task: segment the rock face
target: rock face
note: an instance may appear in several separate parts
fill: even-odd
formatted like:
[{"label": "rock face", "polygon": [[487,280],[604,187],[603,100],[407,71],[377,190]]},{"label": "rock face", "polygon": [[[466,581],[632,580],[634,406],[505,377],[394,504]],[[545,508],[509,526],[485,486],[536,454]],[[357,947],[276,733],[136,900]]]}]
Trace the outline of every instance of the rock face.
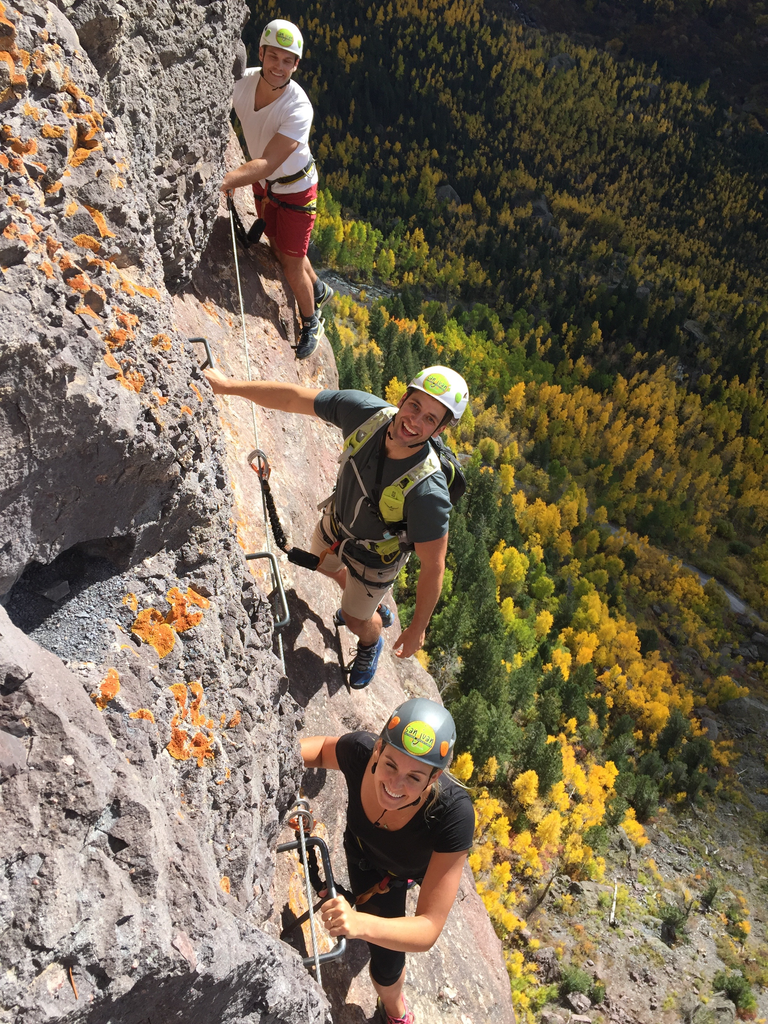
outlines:
[{"label": "rock face", "polygon": [[[186,236],[191,207],[209,205],[191,171],[173,203],[161,205],[151,175],[172,163],[170,117],[152,133],[143,119],[162,109],[160,58],[140,8],[68,5],[96,57],[129,74],[141,51],[152,78],[108,84],[109,68],[93,66],[73,24],[57,8],[24,1],[0,10],[2,92],[0,342],[0,588],[6,607],[0,625],[0,764],[3,798],[0,1020],[166,1020],[174,1013],[193,1020],[325,1020],[327,1003],[292,951],[265,934],[276,832],[301,778],[295,738],[299,715],[272,651],[271,610],[249,574],[231,529],[232,505],[213,408],[197,366],[197,351],[178,334],[164,276],[197,260],[205,233],[203,220]],[[228,106],[226,44],[240,32],[239,4],[179,5],[172,64],[194,51],[200,66],[220,66],[219,86],[207,98],[214,112]],[[185,114],[187,153],[207,153],[213,167],[222,165],[227,133],[213,146],[201,111]],[[161,251],[162,215],[179,228],[170,251]]]},{"label": "rock face", "polygon": [[229,120],[233,62],[248,6],[241,0],[182,0],[117,4],[112,0],[59,0],[58,7],[66,14],[100,78],[104,103],[125,130],[132,156],[132,172],[149,208],[152,232],[160,254],[167,284],[172,289],[187,281],[204,248],[215,216],[221,175],[222,139],[226,139]]},{"label": "rock face", "polygon": [[[85,691],[100,692],[93,666],[76,674],[13,627],[0,608],[0,737],[4,825],[0,847],[4,869],[1,893],[4,969],[0,983],[1,1020],[33,1023],[52,1020],[137,1022],[179,1015],[189,1021],[262,1021],[265,1009],[278,1021],[324,1020],[323,999],[297,959],[256,926],[268,910],[266,895],[272,860],[265,839],[278,828],[275,797],[285,785],[268,736],[285,731],[276,672],[254,673],[253,690],[216,688],[204,713],[220,707],[242,708],[241,722],[230,730],[206,730],[217,742],[215,772],[191,759],[181,764],[168,755],[162,673],[136,654],[131,671],[120,672],[121,692],[102,712]],[[155,721],[130,716],[139,704],[155,708]]]},{"label": "rock face", "polygon": [[[234,0],[168,3],[60,2],[59,7],[21,0],[0,8],[0,459],[0,792],[4,827],[0,836],[0,1023],[209,1021],[355,1023],[374,1008],[362,943],[324,976],[327,998],[278,933],[296,875],[290,858],[274,856],[284,818],[302,779],[296,735],[306,714],[311,732],[375,728],[405,693],[437,694],[427,674],[388,655],[369,695],[348,695],[341,682],[331,618],[339,598],[332,582],[283,564],[291,623],[275,648],[268,571],[249,572],[243,555],[265,547],[257,479],[243,459],[254,443],[250,409],[216,404],[199,370],[201,352],[188,338],[205,334],[225,368],[244,376],[228,223],[216,213],[222,168],[242,158],[227,132],[231,67],[245,7]],[[409,967],[412,999],[422,1019],[503,1024],[515,1020],[500,947],[468,874],[439,944]],[[262,244],[243,260],[249,336],[258,373],[320,386],[337,384],[328,342],[305,364],[295,363],[296,320],[274,260]],[[260,441],[275,463],[274,485],[291,543],[307,545],[316,501],[331,490],[338,439],[320,422],[293,423],[265,413]],[[339,780],[309,780],[338,862],[344,802]]]}]

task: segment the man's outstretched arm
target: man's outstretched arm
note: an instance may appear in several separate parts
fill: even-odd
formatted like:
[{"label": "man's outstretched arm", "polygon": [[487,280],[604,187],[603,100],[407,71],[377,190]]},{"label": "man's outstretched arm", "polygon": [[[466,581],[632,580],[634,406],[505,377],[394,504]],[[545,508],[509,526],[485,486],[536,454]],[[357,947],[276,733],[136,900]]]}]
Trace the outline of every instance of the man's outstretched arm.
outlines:
[{"label": "man's outstretched arm", "polygon": [[398,657],[405,658],[414,654],[424,645],[426,629],[441,593],[448,543],[448,534],[437,540],[415,544],[415,553],[421,560],[414,613],[410,626],[405,629],[395,642],[393,646]]},{"label": "man's outstretched arm", "polygon": [[320,389],[313,389],[286,382],[268,381],[248,381],[229,378],[216,369],[209,368],[203,371],[215,394],[241,397],[247,399],[264,408],[275,409],[286,412],[308,415],[315,415],[314,400]]}]

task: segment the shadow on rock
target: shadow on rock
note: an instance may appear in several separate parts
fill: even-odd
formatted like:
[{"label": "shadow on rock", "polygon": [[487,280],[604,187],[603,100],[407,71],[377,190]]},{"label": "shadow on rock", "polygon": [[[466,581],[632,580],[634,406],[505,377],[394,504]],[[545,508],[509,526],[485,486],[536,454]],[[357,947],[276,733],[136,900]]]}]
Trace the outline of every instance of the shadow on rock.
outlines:
[{"label": "shadow on rock", "polygon": [[293,590],[288,590],[286,596],[291,620],[282,632],[284,647],[286,672],[289,682],[289,691],[294,700],[305,709],[314,696],[325,686],[330,697],[346,686],[338,661],[338,654],[332,662],[326,662],[323,656],[303,643],[298,643],[299,637],[309,626],[316,629],[324,652],[338,650],[336,631],[329,628],[321,617]]},{"label": "shadow on rock", "polygon": [[[229,218],[220,215],[216,220],[206,251],[206,266],[197,268],[192,274],[189,287],[201,302],[211,302],[238,318],[240,314],[240,303],[236,280]],[[282,328],[284,336],[288,337],[288,330],[282,319],[280,300],[282,284],[279,291],[275,290],[282,277],[280,264],[267,245],[256,243],[246,251],[238,245],[237,254],[245,312],[257,316]],[[221,268],[218,273],[211,273],[211,267]]]}]

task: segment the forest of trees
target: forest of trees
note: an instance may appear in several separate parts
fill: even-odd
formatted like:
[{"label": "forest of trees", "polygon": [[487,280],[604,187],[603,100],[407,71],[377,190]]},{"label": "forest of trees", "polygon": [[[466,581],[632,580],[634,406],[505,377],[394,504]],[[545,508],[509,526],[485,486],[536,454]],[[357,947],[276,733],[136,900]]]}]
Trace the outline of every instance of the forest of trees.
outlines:
[{"label": "forest of trees", "polygon": [[609,53],[579,48],[563,37],[531,32],[488,11],[479,0],[407,0],[375,6],[352,0],[326,5],[262,4],[245,33],[252,45],[266,14],[295,15],[307,37],[307,56],[298,74],[317,107],[312,145],[321,170],[321,183],[352,217],[382,233],[358,269],[323,236],[319,247],[343,269],[378,275],[395,284],[420,284],[435,295],[488,303],[506,322],[521,305],[559,339],[560,324],[569,323],[577,346],[587,345],[594,321],[600,327],[605,371],[622,364],[625,348],[682,358],[685,372],[746,381],[765,370],[768,329],[764,262],[768,239],[765,185],[768,139],[755,117],[735,115],[710,99],[707,84],[694,89],[632,62],[618,63]]},{"label": "forest of trees", "polygon": [[[768,607],[768,417],[763,376],[768,358],[768,141],[758,119],[723,108],[704,83],[692,88],[647,67],[514,24],[476,0],[285,2],[256,4],[246,34],[254,64],[259,31],[269,16],[293,17],[305,32],[306,54],[297,76],[313,97],[316,113],[312,145],[322,175],[314,240],[320,261],[358,282],[384,284],[391,296],[368,306],[337,298],[326,322],[343,387],[359,387],[396,400],[420,366],[441,362],[466,375],[472,405],[447,439],[465,463],[468,493],[453,511],[445,586],[427,638],[425,660],[460,728],[456,772],[474,787],[479,828],[472,863],[481,893],[505,944],[520,1020],[530,1019],[534,972],[518,940],[526,902],[539,880],[557,872],[600,879],[609,829],[620,825],[640,847],[645,823],[660,809],[736,792],[730,745],[710,742],[692,710],[746,694],[746,683],[768,682],[767,666],[727,655],[746,635],[719,587],[683,570],[674,555],[687,556],[742,594],[761,615]],[[401,618],[412,614],[417,566],[415,558],[397,583]],[[665,16],[659,0],[650,20]]]}]

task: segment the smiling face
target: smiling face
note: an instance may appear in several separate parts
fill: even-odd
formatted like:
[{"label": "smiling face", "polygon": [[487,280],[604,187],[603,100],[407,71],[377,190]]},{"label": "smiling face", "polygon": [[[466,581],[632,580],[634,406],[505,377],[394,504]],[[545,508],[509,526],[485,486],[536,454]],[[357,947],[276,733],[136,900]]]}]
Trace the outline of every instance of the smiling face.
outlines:
[{"label": "smiling face", "polygon": [[388,438],[391,443],[400,447],[409,447],[426,442],[429,438],[442,430],[447,411],[444,405],[431,396],[419,391],[414,391],[409,394],[404,395],[398,404],[399,411],[393,419],[389,432]]},{"label": "smiling face", "polygon": [[291,52],[280,47],[267,45],[261,47],[259,51],[259,57],[262,63],[262,74],[267,83],[274,88],[278,88],[286,84],[299,63],[299,58]]},{"label": "smiling face", "polygon": [[418,799],[430,783],[442,773],[387,744],[383,744],[379,740],[373,756],[378,758],[374,780],[375,794],[379,806],[384,810],[394,810],[404,808]]}]

